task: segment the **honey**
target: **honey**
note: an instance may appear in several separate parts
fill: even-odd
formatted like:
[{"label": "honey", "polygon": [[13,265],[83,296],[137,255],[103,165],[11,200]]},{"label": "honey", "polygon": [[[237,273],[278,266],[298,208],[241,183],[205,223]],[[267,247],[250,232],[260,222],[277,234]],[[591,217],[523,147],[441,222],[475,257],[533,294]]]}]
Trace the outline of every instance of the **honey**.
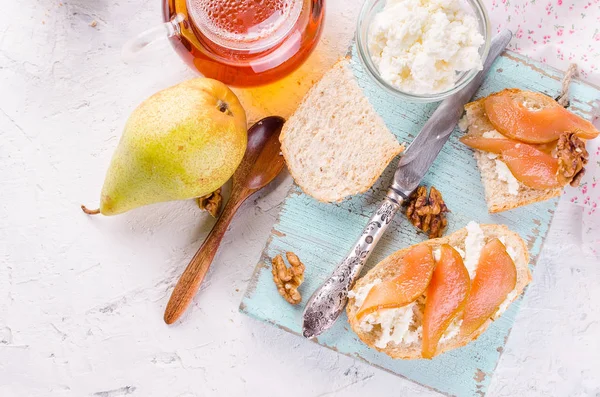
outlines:
[{"label": "honey", "polygon": [[219,80],[229,85],[243,87],[262,85],[275,81],[289,74],[301,65],[310,54],[318,42],[322,28],[324,9],[323,0],[164,0],[163,7],[165,21],[178,21],[179,32],[171,38],[174,48],[187,63],[205,76]]}]

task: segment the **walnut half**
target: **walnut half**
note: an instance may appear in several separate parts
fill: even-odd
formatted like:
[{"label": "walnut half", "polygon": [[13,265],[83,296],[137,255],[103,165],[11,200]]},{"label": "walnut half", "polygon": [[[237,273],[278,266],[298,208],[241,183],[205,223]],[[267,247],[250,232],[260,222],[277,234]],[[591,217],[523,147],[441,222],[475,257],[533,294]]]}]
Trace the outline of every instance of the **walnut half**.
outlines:
[{"label": "walnut half", "polygon": [[201,210],[209,212],[212,217],[217,218],[221,208],[222,200],[221,192],[221,188],[219,188],[215,191],[207,195],[197,198],[198,205]]},{"label": "walnut half", "polygon": [[406,209],[406,216],[413,225],[424,232],[428,234],[429,238],[437,238],[442,236],[444,231],[447,226],[447,221],[445,213],[450,212],[444,202],[441,194],[436,188],[432,186],[428,197],[427,186],[419,186],[413,193],[405,203]]},{"label": "walnut half", "polygon": [[556,150],[558,161],[558,179],[565,184],[570,183],[571,186],[575,187],[579,186],[580,181],[585,173],[585,166],[588,162],[589,155],[585,146],[585,142],[574,133],[563,133],[560,137],[557,144]]},{"label": "walnut half", "polygon": [[277,255],[272,261],[272,273],[274,282],[277,287],[279,294],[288,302],[293,305],[300,303],[302,299],[301,295],[298,290],[304,279],[305,266],[293,252],[286,252],[286,257],[291,267],[287,268],[281,255]]}]

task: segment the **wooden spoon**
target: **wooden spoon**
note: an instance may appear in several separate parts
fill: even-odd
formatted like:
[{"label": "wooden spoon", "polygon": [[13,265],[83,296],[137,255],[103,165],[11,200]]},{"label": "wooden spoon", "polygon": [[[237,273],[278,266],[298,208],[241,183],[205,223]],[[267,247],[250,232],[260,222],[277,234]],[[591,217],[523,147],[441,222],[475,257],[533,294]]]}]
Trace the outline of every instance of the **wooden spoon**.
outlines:
[{"label": "wooden spoon", "polygon": [[282,170],[284,163],[283,157],[280,153],[279,135],[285,121],[282,117],[272,116],[263,119],[254,124],[248,131],[248,145],[243,159],[239,167],[234,174],[231,195],[218,220],[204,242],[183,273],[173,291],[165,311],[164,320],[167,324],[171,324],[177,320],[187,308],[197,291],[208,270],[217,251],[220,243],[236,211],[246,199],[272,181]]}]

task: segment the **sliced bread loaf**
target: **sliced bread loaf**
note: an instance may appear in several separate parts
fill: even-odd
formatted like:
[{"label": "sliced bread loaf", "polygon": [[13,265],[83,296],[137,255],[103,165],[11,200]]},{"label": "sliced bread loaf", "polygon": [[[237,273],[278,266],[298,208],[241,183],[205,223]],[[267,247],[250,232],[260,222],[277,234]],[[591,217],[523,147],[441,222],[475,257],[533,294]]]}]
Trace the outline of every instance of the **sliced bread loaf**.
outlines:
[{"label": "sliced bread loaf", "polygon": [[[393,325],[389,335],[383,335],[383,327],[378,324],[364,324],[368,320],[365,316],[359,321],[355,316],[370,288],[375,283],[395,278],[399,273],[403,257],[413,247],[408,247],[392,254],[379,263],[363,277],[358,280],[349,294],[349,299],[346,310],[349,322],[353,330],[365,344],[396,359],[412,359],[421,358],[422,342],[419,330],[421,324],[426,298],[423,294],[416,302],[400,309],[387,309],[391,315],[386,314],[379,318],[393,317]],[[479,337],[523,291],[526,286],[531,280],[531,273],[528,266],[529,262],[529,255],[526,244],[518,234],[511,231],[504,225],[480,225],[475,229],[478,234],[480,229],[483,234],[483,243],[487,242],[493,238],[499,238],[506,247],[509,254],[513,259],[517,272],[517,279],[515,288],[508,296],[496,313],[467,338],[462,337],[458,334],[460,315],[453,322],[440,341],[436,355],[465,345]],[[465,243],[468,234],[474,232],[466,227],[444,237],[425,241],[419,244],[430,246],[434,251],[444,244],[449,244],[463,254],[469,249]],[[406,325],[408,320],[411,335],[407,335],[399,341],[396,326]],[[465,265],[469,268],[467,263],[469,259],[465,259]],[[402,310],[409,311],[402,314]],[[466,252],[467,258],[470,252]],[[397,310],[396,314],[391,310]]]},{"label": "sliced bread loaf", "polygon": [[[480,171],[482,182],[484,186],[486,202],[490,213],[495,213],[546,200],[559,196],[563,192],[561,188],[538,190],[526,186],[512,175],[505,164],[494,155],[480,150],[475,150],[474,155]],[[488,138],[503,137],[494,127],[486,116],[484,105],[485,97],[465,105],[468,133]],[[517,90],[513,90],[515,95],[528,106],[539,109],[547,107],[560,106],[552,99],[542,94]]]},{"label": "sliced bread loaf", "polygon": [[311,88],[295,112],[285,124],[280,136],[282,151],[289,170],[295,181],[305,193],[323,202],[338,202],[348,196],[365,192],[374,184],[391,160],[400,153],[403,149],[364,95],[350,69],[348,59],[343,59],[324,75],[322,79]]}]

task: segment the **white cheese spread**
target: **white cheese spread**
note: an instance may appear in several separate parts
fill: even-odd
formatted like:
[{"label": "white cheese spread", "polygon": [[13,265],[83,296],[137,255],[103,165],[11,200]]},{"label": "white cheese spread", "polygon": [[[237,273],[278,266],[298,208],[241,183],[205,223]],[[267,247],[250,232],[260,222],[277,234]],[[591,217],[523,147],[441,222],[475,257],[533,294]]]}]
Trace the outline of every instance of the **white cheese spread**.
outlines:
[{"label": "white cheese spread", "polygon": [[439,247],[434,250],[433,251],[433,256],[435,261],[438,262],[441,258],[441,247],[440,249]]},{"label": "white cheese spread", "polygon": [[465,251],[458,247],[454,246],[453,247],[459,254],[463,260],[465,259],[466,255]]},{"label": "white cheese spread", "polygon": [[[491,130],[483,133],[482,136],[485,138],[494,139],[498,139],[505,138],[504,136],[495,130]],[[499,156],[497,154],[488,152],[486,155],[489,159],[495,159]]]},{"label": "white cheese spread", "polygon": [[495,167],[497,175],[499,180],[507,183],[508,193],[515,196],[519,195],[519,183],[518,181],[511,172],[507,165],[503,161],[496,159],[495,161],[496,167]]},{"label": "white cheese spread", "polygon": [[483,133],[482,135],[484,138],[493,139],[501,139],[506,138],[506,137],[494,129],[495,130],[490,130]]},{"label": "white cheese spread", "polygon": [[394,309],[386,309],[380,310],[365,317],[364,322],[368,323],[372,326],[378,323],[381,327],[381,334],[378,340],[376,341],[375,346],[381,348],[385,348],[390,341],[396,344],[404,343],[409,344],[419,339],[418,330],[410,331],[410,326],[413,321],[413,311],[416,301],[403,307]]},{"label": "white cheese spread", "polygon": [[474,278],[476,270],[483,247],[485,243],[485,237],[483,232],[478,223],[471,221],[466,225],[467,235],[465,239],[465,257],[464,264],[472,280]]},{"label": "white cheese spread", "polygon": [[[505,163],[497,159],[498,155],[493,153],[486,153],[486,156],[490,159],[495,159],[495,170],[499,180],[507,183],[508,193],[515,196],[519,194],[519,183]],[[492,130],[482,133],[483,138],[496,139],[507,138],[495,130]]]},{"label": "white cheese spread", "polygon": [[469,121],[467,116],[466,114],[462,116],[458,123],[458,126],[461,132],[466,132],[468,129],[469,125]]},{"label": "white cheese spread", "polygon": [[505,236],[502,236],[498,238],[505,247],[508,254],[514,262],[516,262],[519,256],[519,250],[509,245],[507,245]]},{"label": "white cheese spread", "polygon": [[527,100],[524,100],[522,103],[524,107],[530,111],[534,112],[539,111],[543,109],[540,105],[534,102],[531,102]]},{"label": "white cheese spread", "polygon": [[517,293],[515,289],[508,294],[506,298],[499,307],[496,313],[495,318],[496,318],[503,314],[507,309],[512,301],[517,297]]},{"label": "white cheese spread", "polygon": [[[400,344],[402,343],[409,344],[417,342],[421,338],[422,330],[422,326],[416,329],[411,331],[410,327],[413,322],[414,312],[414,308],[418,303],[414,302],[401,308],[389,309],[383,309],[367,315],[362,318],[360,325],[361,330],[365,332],[370,332],[376,324],[381,326],[381,334],[375,345],[376,347],[385,348],[389,342]],[[353,304],[357,307],[361,307],[369,292],[375,285],[381,283],[381,279],[377,279],[373,282],[358,288],[356,292],[350,291],[347,296],[355,299]]]},{"label": "white cheese spread", "polygon": [[[496,317],[498,317],[505,312],[512,301],[516,298],[517,294],[516,289],[508,294],[506,298],[499,307],[496,313]],[[515,263],[520,255],[520,250],[510,245],[507,245],[506,239],[503,235],[499,239],[505,247],[508,254]]]},{"label": "white cheese spread", "polygon": [[375,279],[374,281],[363,286],[358,288],[356,292],[352,291],[352,290],[348,292],[348,298],[354,298],[354,305],[359,308],[362,306],[368,294],[373,287],[378,284],[382,282],[380,279]]},{"label": "white cheese spread", "polygon": [[458,335],[462,324],[462,318],[458,317],[452,321],[452,322],[446,330],[442,336],[439,341],[439,345],[440,345],[452,339]]},{"label": "white cheese spread", "polygon": [[453,87],[459,76],[458,72],[468,71],[473,69],[482,70],[482,62],[478,49],[485,41],[479,31],[477,19],[463,9],[459,0],[387,0],[384,10],[375,15],[369,29],[368,45],[372,60],[377,67],[382,78],[393,86],[402,91],[415,94],[433,94],[449,90]]},{"label": "white cheese spread", "polygon": [[[439,261],[441,258],[441,247],[437,247],[433,252],[434,259],[435,261]],[[452,248],[457,251],[463,260],[464,260],[465,256],[465,253],[461,248],[454,246]]]}]

